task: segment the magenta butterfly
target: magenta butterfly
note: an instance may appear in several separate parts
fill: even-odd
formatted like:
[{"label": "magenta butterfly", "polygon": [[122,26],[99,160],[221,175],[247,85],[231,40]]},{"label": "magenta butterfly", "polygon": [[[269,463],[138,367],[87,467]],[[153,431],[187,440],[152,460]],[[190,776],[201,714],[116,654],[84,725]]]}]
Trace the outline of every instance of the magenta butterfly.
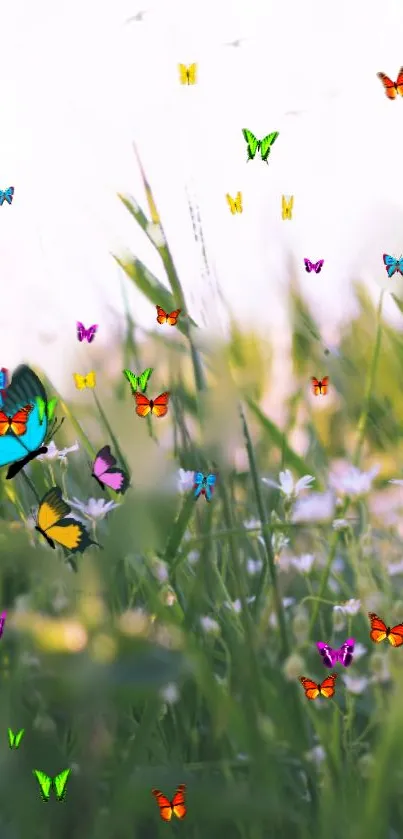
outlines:
[{"label": "magenta butterfly", "polygon": [[77,322],[77,338],[81,343],[85,338],[89,344],[94,340],[98,328],[97,324],[92,325],[87,330],[81,322]]},{"label": "magenta butterfly", "polygon": [[320,260],[316,263],[312,263],[309,259],[305,258],[304,257],[305,269],[309,274],[311,271],[315,271],[316,274],[320,273],[324,263],[324,259]]},{"label": "magenta butterfly", "polygon": [[106,486],[118,493],[124,494],[129,486],[129,479],[126,473],[121,468],[115,468],[116,460],[111,453],[110,446],[105,446],[97,453],[92,469],[92,475],[103,490]]},{"label": "magenta butterfly", "polygon": [[349,638],[343,643],[339,649],[335,650],[328,645],[322,642],[317,642],[316,645],[325,665],[330,668],[334,666],[337,662],[341,662],[347,668],[351,663],[353,659],[353,654],[355,643],[355,638]]},{"label": "magenta butterfly", "polygon": [[6,618],[6,611],[5,611],[0,614],[0,639],[2,635],[3,634],[4,626]]}]

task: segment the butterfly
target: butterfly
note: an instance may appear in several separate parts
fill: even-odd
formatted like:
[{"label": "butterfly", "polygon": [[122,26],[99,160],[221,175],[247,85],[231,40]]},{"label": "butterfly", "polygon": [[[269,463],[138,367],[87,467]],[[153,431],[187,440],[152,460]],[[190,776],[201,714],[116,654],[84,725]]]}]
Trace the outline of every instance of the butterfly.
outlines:
[{"label": "butterfly", "polygon": [[299,679],[304,688],[306,697],[310,700],[313,700],[320,696],[327,698],[333,697],[335,693],[335,684],[338,674],[334,673],[325,678],[322,682],[318,684],[306,677],[300,676]]},{"label": "butterfly", "polygon": [[179,784],[171,802],[166,796],[164,796],[160,790],[152,789],[152,794],[155,798],[159,807],[161,818],[165,821],[170,821],[174,813],[178,819],[182,819],[186,816],[187,810],[185,803],[185,798],[186,784]]},{"label": "butterfly", "polygon": [[194,479],[194,497],[197,499],[200,495],[204,495],[208,502],[211,500],[216,482],[217,476],[213,474],[204,475],[203,473],[199,472],[195,472]]},{"label": "butterfly", "polygon": [[61,489],[55,485],[45,494],[39,505],[35,530],[41,534],[53,550],[56,544],[72,554],[81,553],[91,544],[97,544],[90,538],[85,526],[71,516],[71,508],[62,497]]},{"label": "butterfly", "polygon": [[318,380],[317,378],[313,377],[311,378],[312,384],[312,389],[315,396],[322,395],[327,395],[328,390],[329,378],[328,376],[324,376],[322,380]]},{"label": "butterfly", "polygon": [[168,314],[161,307],[157,305],[156,307],[157,311],[157,322],[161,324],[167,323],[172,326],[176,325],[178,317],[182,309],[175,310]]},{"label": "butterfly", "polygon": [[252,132],[247,129],[242,129],[243,136],[248,146],[248,155],[247,160],[253,160],[258,150],[260,150],[261,157],[264,162],[266,162],[271,150],[271,147],[279,135],[279,132],[272,132],[261,140],[259,140],[254,136]]},{"label": "butterfly", "polygon": [[341,662],[346,667],[350,665],[352,661],[355,642],[355,638],[349,638],[342,644],[340,648],[335,650],[325,643],[319,642],[315,643],[319,652],[323,659],[325,666],[330,667],[334,667],[337,662]]},{"label": "butterfly", "polygon": [[111,453],[110,446],[106,445],[97,453],[92,469],[92,477],[95,477],[102,490],[106,486],[118,493],[124,494],[129,486],[129,479],[125,472],[119,468],[115,468],[116,460]]},{"label": "butterfly", "polygon": [[9,744],[11,749],[18,749],[24,733],[26,729],[20,729],[15,735],[10,727],[8,729],[8,734]]},{"label": "butterfly", "polygon": [[81,342],[86,339],[88,343],[91,343],[94,339],[98,328],[98,324],[94,324],[87,329],[84,326],[81,322],[77,322],[76,327],[77,325],[77,337],[80,343]]},{"label": "butterfly", "polygon": [[[2,412],[7,421],[6,433],[0,436],[0,466],[10,465],[5,479],[11,479],[32,460],[47,452],[46,442],[56,433],[61,424],[55,429],[57,421],[54,417],[55,398],[49,402],[44,388],[38,376],[26,365],[20,365],[14,372],[11,383],[7,389]],[[25,416],[17,416],[22,410]]]},{"label": "butterfly", "polygon": [[197,78],[197,64],[193,63],[187,66],[181,63],[178,64],[180,83],[183,85],[187,84],[192,85],[196,84]]},{"label": "butterfly", "polygon": [[6,611],[5,611],[0,614],[0,639],[2,635],[3,634],[6,617]]},{"label": "butterfly", "polygon": [[96,375],[94,371],[91,371],[85,376],[75,373],[73,375],[77,389],[81,390],[85,388],[94,388],[96,384]]},{"label": "butterfly", "polygon": [[170,394],[169,392],[164,392],[153,400],[150,400],[144,395],[137,392],[133,393],[136,403],[136,412],[140,417],[144,417],[151,413],[158,417],[164,417],[167,413]]},{"label": "butterfly", "polygon": [[403,623],[397,625],[391,628],[386,626],[383,620],[379,616],[374,613],[367,613],[371,622],[371,626],[370,637],[373,642],[378,643],[387,638],[392,646],[397,647],[401,646],[403,643]]},{"label": "butterfly", "polygon": [[377,73],[377,77],[380,79],[384,86],[385,93],[388,98],[393,100],[397,97],[397,93],[403,96],[403,67],[401,67],[399,71],[398,77],[396,82],[394,82],[387,76],[381,72]]},{"label": "butterfly", "polygon": [[305,258],[304,257],[305,269],[309,274],[311,271],[315,271],[316,274],[319,274],[322,268],[324,263],[323,259],[318,261],[317,263],[312,263],[309,259]]},{"label": "butterfly", "polygon": [[2,407],[5,398],[8,385],[9,381],[9,372],[7,368],[1,368],[0,373],[0,407]]},{"label": "butterfly", "polygon": [[33,409],[33,405],[27,405],[23,407],[12,416],[8,416],[2,411],[0,411],[0,436],[4,436],[10,431],[18,437],[26,433],[28,416]]},{"label": "butterfly", "polygon": [[14,187],[9,187],[8,189],[4,191],[0,190],[0,206],[2,206],[5,200],[10,206],[11,204],[13,199],[14,191]]},{"label": "butterfly", "polygon": [[292,220],[292,212],[293,208],[294,196],[288,196],[288,199],[284,194],[282,197],[282,219],[285,220],[287,219]]},{"label": "butterfly", "polygon": [[226,197],[230,210],[232,214],[241,213],[243,212],[242,199],[242,193],[238,192],[235,198],[232,198],[227,192]]},{"label": "butterfly", "polygon": [[127,369],[123,369],[123,373],[130,384],[133,391],[142,390],[140,391],[145,392],[147,387],[148,381],[153,371],[153,368],[148,368],[137,377],[134,373]]},{"label": "butterfly", "polygon": [[41,795],[44,801],[49,801],[50,793],[52,786],[53,786],[57,800],[62,801],[65,797],[67,781],[71,772],[70,768],[63,771],[53,778],[49,776],[45,773],[39,770],[33,770],[33,774],[38,780],[40,787]]},{"label": "butterfly", "polygon": [[383,259],[387,272],[389,278],[392,277],[395,272],[400,272],[403,276],[403,258],[401,257],[398,259],[392,256],[387,254],[383,254]]}]

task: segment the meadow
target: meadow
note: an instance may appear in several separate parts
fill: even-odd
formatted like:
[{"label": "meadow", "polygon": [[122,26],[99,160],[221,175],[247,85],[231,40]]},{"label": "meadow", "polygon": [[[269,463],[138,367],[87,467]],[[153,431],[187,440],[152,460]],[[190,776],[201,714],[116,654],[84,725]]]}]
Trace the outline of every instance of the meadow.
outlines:
[{"label": "meadow", "polygon": [[[57,414],[66,419],[48,456],[31,464],[12,481],[1,480],[0,563],[0,606],[8,612],[0,649],[0,839],[152,839],[173,834],[199,839],[278,839],[318,837],[329,839],[397,839],[403,835],[403,702],[402,650],[370,641],[368,611],[377,611],[390,626],[403,619],[401,487],[387,483],[400,477],[403,458],[403,335],[382,320],[382,295],[375,310],[363,288],[356,287],[360,314],[345,327],[338,348],[323,348],[319,329],[291,277],[289,293],[293,372],[281,428],[263,404],[276,388],[270,365],[271,343],[232,324],[228,340],[208,342],[191,315],[145,175],[146,211],[125,195],[122,201],[158,251],[166,273],[164,285],[133,255],[115,255],[128,283],[132,281],[153,306],[183,310],[177,325],[142,335],[133,313],[127,310],[124,336],[117,336],[108,358],[92,345],[90,361],[97,373],[97,387],[66,402],[39,370],[49,395],[59,396]],[[73,567],[60,550],[52,551],[34,530],[37,501],[56,483],[102,547],[90,546]],[[301,674],[321,681],[327,674],[315,645],[319,640],[338,646],[351,635],[356,639],[355,657],[348,671],[339,665],[335,697],[308,702],[298,678]],[[137,418],[129,386],[120,372],[126,367],[137,372],[154,367],[147,395],[171,392],[170,411],[164,420]],[[98,489],[88,465],[106,442],[131,476],[131,487],[123,499]],[[187,818],[164,824],[150,790],[155,787],[170,797],[181,783],[187,784]],[[40,769],[52,776],[70,766],[72,770],[64,802],[42,802],[32,770]],[[212,502],[193,498],[193,470],[219,474]],[[310,376],[322,373],[330,375],[330,395],[316,398],[310,392]],[[18,751],[8,747],[7,728],[26,730]]]}]

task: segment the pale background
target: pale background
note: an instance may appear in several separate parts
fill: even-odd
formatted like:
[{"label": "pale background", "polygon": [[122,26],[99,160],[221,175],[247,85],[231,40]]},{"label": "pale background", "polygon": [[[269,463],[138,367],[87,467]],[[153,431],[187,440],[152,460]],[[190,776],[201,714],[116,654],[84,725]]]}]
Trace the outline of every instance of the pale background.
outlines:
[{"label": "pale background", "polygon": [[[395,0],[324,3],[320,0],[243,0],[165,0],[137,6],[134,0],[71,0],[64,4],[49,0],[15,0],[0,8],[2,47],[0,77],[0,188],[15,187],[14,203],[0,208],[1,305],[1,366],[12,368],[23,359],[42,366],[60,389],[72,380],[65,352],[75,344],[75,320],[101,324],[96,341],[104,344],[122,306],[119,272],[110,254],[129,248],[162,278],[158,257],[116,197],[117,191],[130,193],[145,205],[131,143],[135,139],[155,194],[175,260],[196,321],[202,314],[213,329],[225,329],[225,318],[218,316],[214,285],[217,281],[236,315],[272,335],[285,336],[286,312],[283,299],[291,256],[311,305],[322,320],[325,342],[336,339],[338,325],[352,313],[351,279],[364,278],[375,300],[386,278],[381,253],[403,254],[403,100],[388,102],[376,74],[380,69],[395,80],[403,59],[403,7]],[[242,128],[247,127],[260,138],[273,130],[281,131],[266,167],[259,159],[247,164]],[[189,217],[185,187],[200,207],[213,278],[206,278]],[[129,300],[136,318],[148,329],[155,324],[155,310],[131,289]],[[193,88],[178,85],[177,62],[199,62],[199,84]],[[224,197],[241,189],[244,197],[244,215],[231,217]],[[293,222],[281,221],[281,193],[295,194]],[[305,274],[302,257],[326,260],[320,277]],[[141,23],[124,21],[143,7],[149,10]],[[240,36],[246,39],[238,49],[224,44]],[[389,297],[385,309],[396,318],[395,306]]]}]

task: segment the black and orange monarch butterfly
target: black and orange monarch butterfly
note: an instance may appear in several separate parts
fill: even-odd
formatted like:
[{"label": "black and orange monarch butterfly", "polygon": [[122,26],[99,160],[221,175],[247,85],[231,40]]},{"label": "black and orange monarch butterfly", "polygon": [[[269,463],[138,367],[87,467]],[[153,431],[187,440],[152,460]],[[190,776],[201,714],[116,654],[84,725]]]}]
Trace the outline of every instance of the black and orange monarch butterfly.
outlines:
[{"label": "black and orange monarch butterfly", "polygon": [[173,310],[172,312],[168,313],[158,305],[156,306],[157,312],[157,317],[156,319],[159,324],[163,324],[167,323],[172,326],[177,324],[178,317],[182,310],[181,309]]},{"label": "black and orange monarch butterfly", "polygon": [[185,803],[185,798],[186,784],[179,784],[171,802],[160,790],[152,789],[152,794],[155,798],[159,807],[161,818],[165,821],[170,821],[173,814],[179,819],[182,819],[186,816],[187,810]]},{"label": "black and orange monarch butterfly", "polygon": [[312,386],[313,392],[315,396],[322,395],[327,395],[329,382],[329,376],[324,376],[322,380],[318,380],[316,377],[312,377],[311,382],[312,380]]},{"label": "black and orange monarch butterfly", "polygon": [[302,676],[298,678],[304,688],[306,697],[310,700],[313,700],[320,696],[327,698],[332,698],[335,693],[335,684],[338,674],[334,673],[323,680],[321,683],[317,684],[312,680]]},{"label": "black and orange monarch butterfly", "polygon": [[161,394],[154,399],[149,399],[143,394],[136,391],[132,394],[136,402],[136,412],[140,417],[144,417],[151,413],[155,416],[160,418],[165,416],[168,411],[170,392],[165,392]]},{"label": "black and orange monarch butterfly", "polygon": [[385,93],[388,98],[394,100],[398,94],[403,97],[403,65],[399,71],[398,77],[396,82],[393,82],[388,76],[381,72],[377,73],[377,76],[381,81],[384,87]]},{"label": "black and orange monarch butterfly", "polygon": [[399,624],[391,628],[387,626],[381,618],[374,613],[367,613],[371,622],[371,626],[370,637],[373,642],[378,643],[387,638],[390,644],[395,647],[400,647],[403,643],[403,623]]}]

